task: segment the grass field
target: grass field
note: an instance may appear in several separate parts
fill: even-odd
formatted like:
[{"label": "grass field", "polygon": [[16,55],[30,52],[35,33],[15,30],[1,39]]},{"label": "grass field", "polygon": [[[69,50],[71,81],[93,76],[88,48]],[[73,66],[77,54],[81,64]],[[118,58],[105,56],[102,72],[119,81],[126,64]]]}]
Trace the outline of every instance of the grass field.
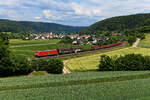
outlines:
[{"label": "grass field", "polygon": [[24,46],[38,44],[42,44],[53,43],[57,43],[61,40],[59,39],[51,39],[41,40],[43,39],[37,40],[27,40],[15,39],[11,39],[9,40],[10,42],[10,47],[13,46]]},{"label": "grass field", "polygon": [[139,45],[137,46],[145,48],[150,48],[150,34],[146,34],[145,39],[140,41]]},{"label": "grass field", "polygon": [[74,73],[66,75],[49,75],[45,76],[27,77],[5,78],[0,78],[0,99],[3,100],[61,100],[112,100],[146,100],[143,98],[149,98],[150,88],[150,72],[148,71],[138,71],[140,72],[134,71],[135,72],[130,71],[132,72],[82,72]]},{"label": "grass field", "polygon": [[118,50],[108,52],[104,53],[97,54],[83,57],[71,59],[66,62],[66,66],[72,71],[81,71],[94,70],[98,69],[98,67],[100,59],[100,55],[105,54],[110,56],[121,55],[133,53],[137,54],[148,55],[150,56],[150,49],[148,48],[136,48],[128,47],[130,48],[125,48]]},{"label": "grass field", "polygon": [[140,42],[140,44],[150,44],[150,34],[146,34],[145,39]]}]

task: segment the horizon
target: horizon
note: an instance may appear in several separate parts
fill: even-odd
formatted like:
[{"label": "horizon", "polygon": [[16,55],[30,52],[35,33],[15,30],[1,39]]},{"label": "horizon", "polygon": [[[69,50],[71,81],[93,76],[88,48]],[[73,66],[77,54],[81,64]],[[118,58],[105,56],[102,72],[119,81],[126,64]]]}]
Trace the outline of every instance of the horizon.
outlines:
[{"label": "horizon", "polygon": [[65,25],[70,26],[79,26],[84,27],[89,26],[95,23],[96,22],[109,18],[117,16],[122,16],[134,14],[138,14],[149,13],[150,11],[150,6],[149,8],[150,1],[148,0],[140,0],[142,1],[130,0],[100,0],[102,1],[96,0],[85,0],[81,1],[77,0],[31,0],[1,0],[0,3],[0,19],[4,19],[18,21],[29,21],[36,22],[53,23]]}]

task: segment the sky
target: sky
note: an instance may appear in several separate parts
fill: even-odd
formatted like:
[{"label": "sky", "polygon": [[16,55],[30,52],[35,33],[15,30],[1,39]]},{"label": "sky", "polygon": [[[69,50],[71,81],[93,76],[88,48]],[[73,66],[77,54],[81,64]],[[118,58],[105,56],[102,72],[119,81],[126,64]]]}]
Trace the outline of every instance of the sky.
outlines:
[{"label": "sky", "polygon": [[98,21],[104,20],[104,19],[116,16],[127,15],[141,13],[150,13],[150,0],[0,0],[0,19],[7,19],[21,21],[27,21],[44,22],[57,23],[66,25],[77,26],[88,26]]}]

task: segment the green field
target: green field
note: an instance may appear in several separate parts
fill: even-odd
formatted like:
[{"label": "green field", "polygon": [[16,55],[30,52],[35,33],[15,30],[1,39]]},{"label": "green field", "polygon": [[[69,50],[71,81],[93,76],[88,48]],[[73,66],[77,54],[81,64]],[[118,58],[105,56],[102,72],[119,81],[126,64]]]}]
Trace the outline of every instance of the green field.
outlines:
[{"label": "green field", "polygon": [[74,73],[66,75],[50,75],[42,76],[30,77],[22,76],[24,77],[8,78],[0,78],[0,99],[3,100],[132,100],[145,100],[142,98],[149,98],[150,88],[150,72],[148,71],[143,71],[125,72],[121,71],[123,72],[82,72]]},{"label": "green field", "polygon": [[139,45],[137,46],[145,48],[150,48],[150,34],[146,34],[145,39],[140,41]]},{"label": "green field", "polygon": [[150,44],[150,34],[146,34],[145,39],[140,42],[140,44]]},{"label": "green field", "polygon": [[136,48],[128,47],[130,48],[125,48],[118,50],[108,52],[104,53],[97,54],[83,57],[71,59],[66,62],[66,66],[72,71],[81,71],[94,70],[98,69],[98,67],[100,59],[100,55],[105,54],[110,56],[121,55],[133,53],[138,54],[146,55],[150,55],[150,49],[148,48]]},{"label": "green field", "polygon": [[36,51],[45,50],[55,49],[60,48],[65,48],[76,47],[76,45],[68,44],[63,44],[65,45],[61,44],[57,44],[60,40],[61,39],[56,39],[40,40],[28,40],[26,41],[27,40],[12,39],[14,40],[10,40],[10,51],[11,51],[16,55],[21,55],[27,57],[33,58]]},{"label": "green field", "polygon": [[51,39],[41,40],[43,39],[35,40],[27,40],[15,39],[11,39],[9,40],[10,42],[10,47],[13,46],[25,46],[37,44],[42,44],[53,43],[57,43],[61,40],[59,39]]}]

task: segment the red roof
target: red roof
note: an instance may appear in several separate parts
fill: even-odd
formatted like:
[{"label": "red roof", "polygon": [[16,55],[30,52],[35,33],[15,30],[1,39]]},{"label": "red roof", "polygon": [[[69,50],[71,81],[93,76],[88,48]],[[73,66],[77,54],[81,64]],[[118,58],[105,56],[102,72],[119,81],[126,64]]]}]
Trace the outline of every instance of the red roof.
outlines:
[{"label": "red roof", "polygon": [[89,37],[89,35],[81,35],[80,37],[84,38]]}]

